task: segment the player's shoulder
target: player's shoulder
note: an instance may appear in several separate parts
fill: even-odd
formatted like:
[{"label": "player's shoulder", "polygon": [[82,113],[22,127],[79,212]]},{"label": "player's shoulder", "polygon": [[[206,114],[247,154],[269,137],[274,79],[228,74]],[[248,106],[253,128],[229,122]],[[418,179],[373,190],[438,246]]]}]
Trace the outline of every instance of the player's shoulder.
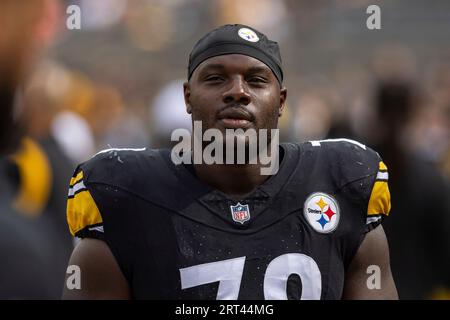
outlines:
[{"label": "player's shoulder", "polygon": [[75,176],[81,174],[85,184],[94,183],[101,183],[113,185],[124,185],[132,183],[137,178],[150,175],[163,165],[160,154],[162,150],[146,148],[113,148],[100,151],[87,161],[79,165],[75,171]]},{"label": "player's shoulder", "polygon": [[128,194],[130,199],[137,196],[151,202],[170,207],[174,205],[170,200],[173,195],[173,190],[179,190],[185,187],[189,189],[189,185],[180,183],[180,179],[176,174],[175,166],[171,161],[170,150],[166,149],[152,149],[148,148],[134,149],[125,148],[123,149],[110,149],[104,150],[98,153],[89,160],[79,165],[73,175],[69,185],[69,198],[79,192],[86,190],[105,189],[105,199],[111,196],[115,196],[115,193],[107,194],[110,187]]},{"label": "player's shoulder", "polygon": [[343,138],[333,139],[309,141],[301,144],[300,147],[305,158],[313,162],[317,165],[322,166],[324,170],[331,170],[334,175],[339,176],[343,184],[377,174],[380,170],[384,170],[385,166],[379,154],[374,150],[360,142],[354,140]]},{"label": "player's shoulder", "polygon": [[[70,181],[68,194],[67,215],[68,225],[73,236],[103,238],[103,221],[110,218],[109,214],[120,207],[111,207],[111,197],[120,198],[122,206],[134,200],[132,195],[147,196],[147,190],[154,190],[161,178],[152,179],[152,173],[165,171],[160,168],[164,165],[160,155],[162,150],[148,149],[144,148],[138,149],[124,148],[120,149],[115,148],[101,151],[88,160],[77,167]],[[113,196],[110,186],[116,190]],[[117,192],[120,188],[120,197]],[[106,206],[109,210],[103,210]]]},{"label": "player's shoulder", "polygon": [[335,139],[315,140],[302,143],[304,149],[314,152],[323,156],[340,159],[346,162],[353,160],[363,161],[364,163],[369,164],[380,161],[380,155],[374,150],[359,141],[345,138],[339,138]]},{"label": "player's shoulder", "polygon": [[389,214],[391,206],[390,201],[390,194],[388,186],[388,175],[387,168],[380,156],[376,151],[357,141],[342,138],[344,139],[335,139],[311,141],[298,145],[301,152],[301,165],[311,178],[318,181],[322,181],[322,185],[327,185],[336,192],[339,192],[343,198],[354,203],[359,203],[364,214],[359,217],[366,219],[365,231],[370,230],[380,224],[383,218]]}]

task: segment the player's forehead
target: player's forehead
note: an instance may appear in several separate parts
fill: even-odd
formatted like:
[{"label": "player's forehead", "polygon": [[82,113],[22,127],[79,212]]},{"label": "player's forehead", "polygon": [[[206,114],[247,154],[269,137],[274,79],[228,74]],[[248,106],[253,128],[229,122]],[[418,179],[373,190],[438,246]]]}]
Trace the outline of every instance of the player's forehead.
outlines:
[{"label": "player's forehead", "polygon": [[227,72],[246,73],[250,71],[259,72],[270,74],[272,73],[270,68],[265,64],[259,60],[255,58],[246,55],[240,54],[229,54],[225,55],[222,55],[209,58],[202,62],[194,73],[200,74],[211,71],[222,71]]}]

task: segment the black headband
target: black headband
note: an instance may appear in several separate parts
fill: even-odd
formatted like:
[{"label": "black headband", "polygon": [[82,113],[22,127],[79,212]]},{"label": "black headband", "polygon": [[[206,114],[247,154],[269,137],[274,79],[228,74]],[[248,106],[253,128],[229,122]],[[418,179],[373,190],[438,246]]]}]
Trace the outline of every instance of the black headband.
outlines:
[{"label": "black headband", "polygon": [[189,57],[188,75],[188,79],[190,79],[195,69],[204,61],[209,58],[221,55],[230,54],[241,54],[249,56],[259,60],[268,66],[272,71],[278,80],[281,86],[283,79],[283,74],[281,62],[281,57],[279,47],[277,43],[268,39],[265,35],[247,26],[238,24],[232,25],[224,25],[208,33],[197,42],[192,51]]}]

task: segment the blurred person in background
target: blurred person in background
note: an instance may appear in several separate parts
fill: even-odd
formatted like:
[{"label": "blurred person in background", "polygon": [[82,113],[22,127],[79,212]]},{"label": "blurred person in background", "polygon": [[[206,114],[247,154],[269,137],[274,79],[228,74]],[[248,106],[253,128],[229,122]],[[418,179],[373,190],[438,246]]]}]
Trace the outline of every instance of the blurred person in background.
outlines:
[{"label": "blurred person in background", "polygon": [[66,205],[64,199],[66,195],[62,188],[69,177],[74,165],[65,153],[52,129],[52,124],[57,115],[61,112],[61,99],[53,91],[57,90],[58,84],[47,80],[53,73],[51,68],[42,66],[25,87],[22,99],[23,107],[21,118],[25,136],[21,141],[17,151],[9,157],[10,161],[10,168],[14,174],[9,175],[15,190],[14,207],[21,213],[34,220],[41,220],[46,225],[47,237],[53,246],[51,259],[55,278],[64,279],[65,266],[73,247],[72,237],[66,235],[65,209]]},{"label": "blurred person in background", "polygon": [[[449,276],[450,264],[450,238],[449,234],[450,224],[450,213],[448,181],[445,181],[435,164],[424,158],[413,149],[408,141],[406,128],[417,108],[421,107],[424,103],[419,91],[410,81],[398,79],[385,79],[376,84],[374,95],[374,102],[377,119],[372,125],[372,134],[369,138],[373,147],[381,153],[390,169],[390,188],[392,196],[392,217],[384,224],[390,247],[392,272],[398,288],[400,298],[407,299],[450,298],[447,291],[450,287]],[[436,141],[428,141],[429,145]]]},{"label": "blurred person in background", "polygon": [[189,116],[185,111],[185,106],[183,94],[181,88],[183,87],[184,79],[177,79],[165,84],[153,100],[149,110],[151,127],[153,132],[154,142],[154,147],[170,147],[176,144],[168,139],[174,130],[179,128],[183,128],[190,131],[191,129],[191,120]]},{"label": "blurred person in background", "polygon": [[57,0],[16,1],[12,0],[1,0],[0,5],[0,110],[2,114],[0,118],[0,252],[3,258],[0,267],[0,299],[33,299],[56,298],[56,292],[58,277],[55,277],[53,265],[54,262],[51,241],[48,237],[49,228],[46,222],[29,219],[20,215],[12,208],[11,203],[14,196],[14,187],[10,184],[11,172],[7,156],[11,154],[18,146],[22,138],[21,113],[22,102],[19,98],[20,92],[37,57],[39,52],[51,39],[57,21],[58,4]]}]

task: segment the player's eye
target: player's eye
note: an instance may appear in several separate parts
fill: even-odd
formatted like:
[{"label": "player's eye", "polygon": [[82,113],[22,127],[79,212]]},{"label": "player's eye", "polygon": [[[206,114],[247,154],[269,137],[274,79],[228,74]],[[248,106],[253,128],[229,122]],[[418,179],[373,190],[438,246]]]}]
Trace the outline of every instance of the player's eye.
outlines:
[{"label": "player's eye", "polygon": [[223,77],[222,77],[218,75],[211,75],[206,77],[205,76],[204,81],[209,82],[220,82],[224,80]]},{"label": "player's eye", "polygon": [[261,76],[253,76],[249,78],[248,79],[247,81],[252,84],[256,84],[260,85],[268,83],[268,80],[265,78]]}]

